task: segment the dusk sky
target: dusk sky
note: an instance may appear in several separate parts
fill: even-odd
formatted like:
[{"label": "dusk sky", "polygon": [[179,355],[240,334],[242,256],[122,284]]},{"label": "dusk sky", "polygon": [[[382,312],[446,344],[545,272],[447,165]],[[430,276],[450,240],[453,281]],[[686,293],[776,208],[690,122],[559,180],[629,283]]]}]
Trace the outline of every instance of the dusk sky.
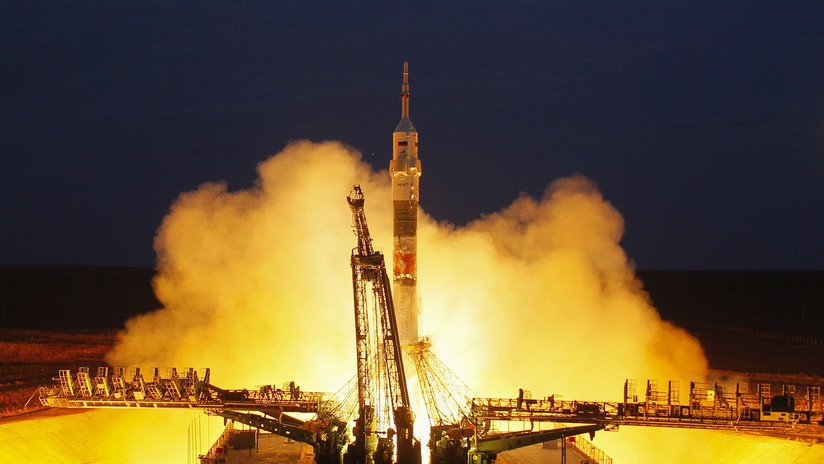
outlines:
[{"label": "dusk sky", "polygon": [[538,198],[554,178],[579,173],[589,177],[625,218],[626,230],[622,244],[640,269],[824,269],[824,1],[580,2],[450,2],[0,1],[0,154],[0,264],[154,265],[153,236],[176,196],[205,182],[225,180],[233,191],[253,184],[256,165],[295,139],[339,140],[359,150],[376,169],[386,169],[391,155],[391,133],[399,119],[402,62],[409,61],[412,95],[411,116],[420,134],[422,208],[436,219],[461,224],[509,205],[522,191]]}]

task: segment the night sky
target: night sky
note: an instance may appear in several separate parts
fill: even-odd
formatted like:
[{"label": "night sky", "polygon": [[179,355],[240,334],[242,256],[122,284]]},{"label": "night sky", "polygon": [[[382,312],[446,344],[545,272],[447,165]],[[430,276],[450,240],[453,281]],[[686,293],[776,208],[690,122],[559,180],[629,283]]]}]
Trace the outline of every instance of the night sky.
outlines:
[{"label": "night sky", "polygon": [[226,180],[233,191],[253,185],[256,165],[295,139],[340,140],[362,152],[375,169],[385,169],[391,156],[391,133],[399,119],[402,63],[409,60],[412,89],[412,119],[420,134],[422,207],[437,219],[461,224],[505,207],[522,192],[539,197],[553,179],[578,172],[592,179],[626,219],[626,234],[621,244],[641,269],[824,269],[824,2],[697,2],[641,1],[507,2],[355,2],[101,1],[0,1],[0,154],[0,264],[154,265],[153,235],[177,195],[208,181]]}]

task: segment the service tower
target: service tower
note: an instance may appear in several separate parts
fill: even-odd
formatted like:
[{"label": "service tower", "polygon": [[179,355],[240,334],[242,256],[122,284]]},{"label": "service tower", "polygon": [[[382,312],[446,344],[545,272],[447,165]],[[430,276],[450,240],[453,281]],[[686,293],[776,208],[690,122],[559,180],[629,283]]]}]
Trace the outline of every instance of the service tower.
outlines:
[{"label": "service tower", "polygon": [[394,253],[393,266],[393,297],[401,345],[408,345],[418,342],[417,275],[416,265],[417,243],[417,215],[419,199],[419,179],[421,175],[421,163],[418,157],[418,134],[409,117],[410,99],[410,90],[408,78],[408,63],[404,62],[401,96],[402,110],[401,119],[393,134],[393,155],[389,168],[392,184],[391,188],[393,207],[393,249]]}]

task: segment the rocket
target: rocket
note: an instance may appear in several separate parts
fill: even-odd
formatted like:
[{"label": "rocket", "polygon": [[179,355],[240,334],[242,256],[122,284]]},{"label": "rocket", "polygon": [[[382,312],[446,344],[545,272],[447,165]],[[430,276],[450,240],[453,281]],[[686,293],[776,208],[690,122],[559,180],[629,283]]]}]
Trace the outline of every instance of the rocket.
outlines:
[{"label": "rocket", "polygon": [[410,99],[410,91],[408,75],[408,63],[404,61],[401,101],[402,106],[401,119],[393,134],[392,159],[389,166],[389,173],[391,177],[391,192],[393,207],[393,297],[400,341],[404,346],[418,342],[418,309],[417,286],[417,215],[419,199],[419,179],[421,175],[421,163],[418,157],[418,134],[409,117]]}]

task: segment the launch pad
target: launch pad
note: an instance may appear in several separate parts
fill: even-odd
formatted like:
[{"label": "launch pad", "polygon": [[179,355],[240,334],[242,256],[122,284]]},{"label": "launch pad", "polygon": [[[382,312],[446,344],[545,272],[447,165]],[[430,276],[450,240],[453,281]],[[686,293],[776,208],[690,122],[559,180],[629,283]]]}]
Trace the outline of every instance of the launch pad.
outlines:
[{"label": "launch pad", "polygon": [[[469,430],[476,433],[472,427],[491,428],[493,422],[527,421],[534,422],[601,424],[608,430],[624,426],[683,428],[732,431],[806,440],[812,442],[824,442],[824,398],[820,397],[821,386],[750,382],[731,385],[692,382],[687,402],[680,403],[677,382],[668,382],[668,391],[657,391],[657,382],[647,381],[639,398],[636,380],[627,380],[624,385],[624,398],[620,401],[598,401],[566,400],[550,396],[537,399],[520,396],[505,398],[468,397],[434,378],[446,379],[443,363],[433,365],[434,353],[428,352],[424,366],[420,358],[415,363],[430,375],[421,380],[431,427],[453,435]],[[255,389],[225,390],[210,384],[208,370],[201,380],[194,369],[182,369],[186,376],[176,376],[177,369],[168,369],[166,377],[157,376],[146,383],[137,367],[129,370],[135,376],[118,387],[125,369],[98,368],[95,378],[88,377],[89,369],[81,367],[75,374],[68,370],[60,370],[55,385],[38,389],[42,406],[65,408],[158,409],[183,408],[221,411],[256,411],[265,415],[288,413],[309,413],[321,417],[353,410],[351,384],[337,393],[302,391],[291,382],[280,387],[266,386]],[[468,407],[460,408],[456,405],[465,400]]]}]

